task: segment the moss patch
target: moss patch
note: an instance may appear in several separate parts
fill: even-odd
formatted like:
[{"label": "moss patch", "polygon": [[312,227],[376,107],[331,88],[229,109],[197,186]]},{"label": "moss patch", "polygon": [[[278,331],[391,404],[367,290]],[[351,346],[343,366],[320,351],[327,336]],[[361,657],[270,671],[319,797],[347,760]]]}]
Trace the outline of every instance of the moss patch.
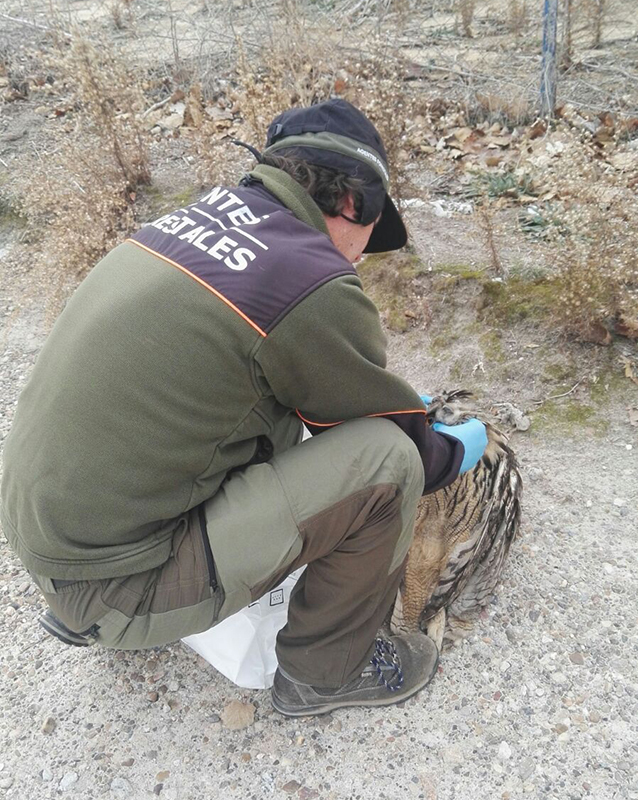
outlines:
[{"label": "moss patch", "polygon": [[596,403],[601,403],[608,399],[608,395],[629,395],[635,392],[635,385],[630,382],[624,375],[621,369],[615,370],[609,367],[595,377],[598,379],[590,384],[590,396],[592,401]]},{"label": "moss patch", "polygon": [[501,338],[499,334],[493,330],[489,330],[479,336],[479,341],[486,361],[503,364],[506,360],[506,355],[503,349]]},{"label": "moss patch", "polygon": [[441,275],[449,276],[461,280],[483,280],[485,276],[485,270],[465,264],[439,264],[434,267],[432,271]]},{"label": "moss patch", "polygon": [[159,187],[152,185],[138,189],[138,200],[144,208],[145,214],[149,219],[155,219],[162,215],[175,209],[189,205],[197,200],[202,193],[201,189],[197,186],[188,186],[178,192],[170,194],[163,192]]},{"label": "moss patch", "polygon": [[570,386],[566,386],[565,391],[569,389],[578,378],[578,369],[575,363],[571,362],[555,362],[544,365],[542,374],[540,376],[540,380],[545,383],[556,384],[570,383]]},{"label": "moss patch", "polygon": [[535,431],[560,432],[572,435],[583,434],[584,429],[587,433],[597,436],[605,435],[609,427],[609,421],[598,413],[596,408],[586,403],[581,403],[575,400],[565,402],[549,401],[536,411],[530,412]]},{"label": "moss patch", "polygon": [[357,271],[366,292],[378,308],[388,328],[396,332],[405,332],[424,318],[424,305],[419,288],[414,280],[426,271],[424,266],[418,256],[408,253],[393,253],[367,256],[357,267]]},{"label": "moss patch", "polygon": [[9,230],[15,228],[23,228],[27,222],[26,216],[22,214],[17,203],[10,198],[0,194],[0,230]]},{"label": "moss patch", "polygon": [[438,357],[447,351],[450,345],[454,343],[460,339],[460,334],[457,332],[449,328],[445,328],[430,339],[429,346],[429,351],[434,357]]},{"label": "moss patch", "polygon": [[556,311],[556,286],[554,280],[526,281],[519,278],[513,278],[506,282],[496,281],[486,281],[483,285],[484,303],[485,313],[508,323],[512,323],[526,319],[543,319]]}]

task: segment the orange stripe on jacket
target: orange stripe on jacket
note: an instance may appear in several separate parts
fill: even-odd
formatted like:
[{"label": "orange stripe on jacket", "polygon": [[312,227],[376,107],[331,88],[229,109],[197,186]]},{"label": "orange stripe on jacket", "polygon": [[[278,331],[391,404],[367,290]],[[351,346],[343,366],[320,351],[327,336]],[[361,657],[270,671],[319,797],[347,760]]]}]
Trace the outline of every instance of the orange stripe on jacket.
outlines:
[{"label": "orange stripe on jacket", "polygon": [[[424,409],[413,409],[415,410],[397,411],[393,411],[364,415],[369,418],[376,417],[382,417],[391,415],[421,413],[425,414],[428,412]],[[343,423],[344,420],[332,423],[323,423],[313,422],[305,418],[297,408],[295,410],[298,416],[304,423],[317,427],[332,427]]]},{"label": "orange stripe on jacket", "polygon": [[130,238],[124,241],[129,242],[137,246],[178,269],[193,279],[216,296],[226,304],[241,317],[262,336],[266,338],[267,334],[245,314],[229,300],[223,295],[196,275],[176,262],[166,257],[146,246]]}]

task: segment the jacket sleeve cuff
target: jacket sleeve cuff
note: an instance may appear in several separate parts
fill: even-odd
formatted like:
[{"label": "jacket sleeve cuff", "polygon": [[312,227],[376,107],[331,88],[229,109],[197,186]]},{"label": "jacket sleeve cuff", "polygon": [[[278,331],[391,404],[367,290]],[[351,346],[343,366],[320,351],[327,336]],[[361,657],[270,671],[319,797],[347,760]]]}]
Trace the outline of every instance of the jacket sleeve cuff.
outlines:
[{"label": "jacket sleeve cuff", "polygon": [[428,439],[427,458],[423,459],[425,475],[423,495],[431,494],[451,484],[458,476],[465,452],[463,444],[456,438],[443,433],[439,433],[429,429]]}]

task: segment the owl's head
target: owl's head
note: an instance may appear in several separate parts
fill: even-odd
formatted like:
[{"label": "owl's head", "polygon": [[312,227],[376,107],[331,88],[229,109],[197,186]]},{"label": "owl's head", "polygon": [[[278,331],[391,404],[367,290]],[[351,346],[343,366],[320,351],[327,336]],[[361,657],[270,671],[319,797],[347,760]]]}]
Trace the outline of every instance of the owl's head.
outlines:
[{"label": "owl's head", "polygon": [[469,390],[456,390],[451,392],[445,392],[434,397],[427,409],[427,418],[431,423],[438,422],[451,426],[460,424],[476,416],[486,423],[492,420],[485,420],[484,415],[479,409],[474,396]]}]

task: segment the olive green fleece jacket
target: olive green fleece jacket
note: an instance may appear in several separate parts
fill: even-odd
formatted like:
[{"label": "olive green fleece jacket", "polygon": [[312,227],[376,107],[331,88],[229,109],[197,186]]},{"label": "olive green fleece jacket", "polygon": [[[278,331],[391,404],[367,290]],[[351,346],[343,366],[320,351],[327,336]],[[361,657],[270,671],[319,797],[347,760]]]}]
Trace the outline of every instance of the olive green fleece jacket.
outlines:
[{"label": "olive green fleece jacket", "polygon": [[426,427],[421,399],[405,381],[385,369],[385,340],[376,308],[363,292],[357,273],[330,241],[321,212],[301,186],[279,170],[260,166],[235,189],[217,187],[198,202],[156,220],[108,254],[84,280],[55,324],[21,396],[5,447],[1,521],[8,541],[29,571],[56,579],[93,579],[123,576],[156,567],[168,559],[173,536],[186,512],[214,495],[230,469],[253,462],[287,415],[300,415],[314,433],[345,420],[373,414],[391,417],[417,443],[424,463],[427,493],[455,479],[463,453],[461,444]]}]

